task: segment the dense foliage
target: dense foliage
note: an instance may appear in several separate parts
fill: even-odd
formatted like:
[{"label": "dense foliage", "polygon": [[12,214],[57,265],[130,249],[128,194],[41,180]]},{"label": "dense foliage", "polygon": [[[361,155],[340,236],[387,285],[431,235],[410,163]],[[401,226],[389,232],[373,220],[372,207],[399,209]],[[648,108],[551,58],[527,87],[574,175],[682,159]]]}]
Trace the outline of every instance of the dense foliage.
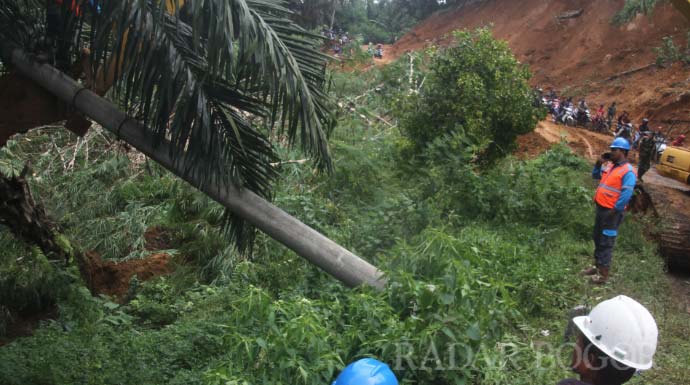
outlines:
[{"label": "dense foliage", "polygon": [[[404,99],[401,110],[401,127],[404,134],[410,140],[413,154],[421,154],[431,145],[436,146],[430,152],[432,156],[449,152],[461,152],[469,147],[474,147],[473,152],[484,162],[492,162],[514,150],[516,136],[532,131],[536,124],[539,112],[532,105],[532,98],[528,82],[530,75],[528,69],[521,65],[512,54],[506,43],[494,40],[489,29],[473,31],[454,32],[455,43],[433,55],[425,85],[419,93]],[[436,148],[440,141],[445,149]]]},{"label": "dense foliage", "polygon": [[[262,234],[250,255],[235,254],[221,228],[221,207],[96,128],[79,141],[61,130],[36,130],[11,142],[0,154],[0,172],[12,173],[28,161],[33,165],[32,187],[76,247],[99,252],[111,260],[137,258],[154,252],[143,247],[143,231],[152,227],[166,228],[172,239],[167,246],[179,264],[174,274],[144,282],[130,281],[130,293],[119,303],[112,298],[89,295],[75,268],[55,267],[30,246],[18,242],[4,229],[0,229],[0,320],[56,305],[56,318],[45,322],[32,337],[20,338],[0,348],[0,384],[293,384],[328,385],[346,363],[363,356],[373,356],[388,362],[404,384],[552,384],[570,375],[567,366],[569,349],[549,350],[560,342],[568,308],[578,303],[590,304],[623,291],[648,305],[663,328],[656,369],[636,381],[657,384],[684,383],[690,326],[684,313],[677,315],[654,246],[638,235],[641,225],[629,220],[623,226],[616,256],[616,279],[612,287],[591,289],[575,273],[590,257],[591,210],[588,165],[563,146],[556,146],[537,159],[522,161],[509,156],[478,172],[471,162],[473,151],[447,151],[440,137],[424,149],[438,160],[421,168],[417,160],[404,157],[404,139],[391,116],[392,103],[408,92],[406,61],[362,74],[334,73],[332,93],[340,102],[339,125],[330,141],[336,171],[330,176],[314,172],[308,165],[295,162],[279,165],[275,203],[326,235],[386,270],[391,284],[383,293],[348,289]],[[299,159],[300,153],[282,145],[279,137],[273,141],[282,159]]]}]

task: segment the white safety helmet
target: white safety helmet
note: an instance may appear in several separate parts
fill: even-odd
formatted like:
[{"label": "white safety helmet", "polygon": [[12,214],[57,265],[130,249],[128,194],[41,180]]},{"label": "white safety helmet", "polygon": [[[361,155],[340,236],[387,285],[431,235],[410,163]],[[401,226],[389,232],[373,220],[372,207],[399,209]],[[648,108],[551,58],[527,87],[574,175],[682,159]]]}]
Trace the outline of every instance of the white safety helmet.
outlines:
[{"label": "white safety helmet", "polygon": [[617,361],[629,367],[641,370],[649,369],[652,365],[652,359],[656,349],[658,333],[656,322],[648,310],[638,302],[624,295],[620,295],[612,299],[602,302],[593,308],[588,316],[583,316],[572,318],[575,324],[589,341],[607,355]]}]

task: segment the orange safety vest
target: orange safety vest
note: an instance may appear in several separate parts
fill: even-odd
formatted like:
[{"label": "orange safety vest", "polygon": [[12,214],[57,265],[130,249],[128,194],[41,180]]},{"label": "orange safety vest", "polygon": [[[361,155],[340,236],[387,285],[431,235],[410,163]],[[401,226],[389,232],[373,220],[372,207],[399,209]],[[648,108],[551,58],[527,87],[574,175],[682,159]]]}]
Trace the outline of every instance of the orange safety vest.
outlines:
[{"label": "orange safety vest", "polygon": [[594,201],[601,206],[610,209],[614,208],[616,203],[618,200],[622,191],[623,178],[628,172],[633,171],[637,176],[637,174],[633,166],[628,163],[622,165],[615,168],[611,162],[606,168],[602,170],[602,176],[594,197]]}]

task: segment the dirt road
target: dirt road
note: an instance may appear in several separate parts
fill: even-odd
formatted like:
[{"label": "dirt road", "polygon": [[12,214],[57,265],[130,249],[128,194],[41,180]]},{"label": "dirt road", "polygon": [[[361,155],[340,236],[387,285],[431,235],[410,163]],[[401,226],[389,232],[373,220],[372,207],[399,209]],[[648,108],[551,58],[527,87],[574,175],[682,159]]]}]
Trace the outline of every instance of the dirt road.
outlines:
[{"label": "dirt road", "polygon": [[[609,145],[613,137],[608,135],[597,133],[578,127],[571,127],[555,124],[548,120],[539,123],[536,128],[534,133],[546,141],[540,148],[541,151],[545,150],[552,145],[563,141],[577,153],[593,161],[602,153],[607,151]],[[534,143],[525,144],[533,147]]]}]

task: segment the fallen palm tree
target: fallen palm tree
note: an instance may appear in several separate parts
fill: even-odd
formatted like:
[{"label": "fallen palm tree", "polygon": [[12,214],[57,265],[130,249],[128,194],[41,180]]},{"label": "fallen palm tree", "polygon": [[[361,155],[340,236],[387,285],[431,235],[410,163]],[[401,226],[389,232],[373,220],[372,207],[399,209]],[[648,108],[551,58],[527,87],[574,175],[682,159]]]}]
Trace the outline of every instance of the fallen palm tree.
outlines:
[{"label": "fallen palm tree", "polygon": [[[381,271],[268,202],[276,155],[266,136],[248,117],[258,117],[270,128],[274,123],[286,131],[291,144],[298,141],[320,168],[331,168],[326,135],[332,120],[329,99],[323,90],[325,58],[314,46],[314,37],[284,18],[287,11],[278,5],[247,1],[168,2],[168,6],[130,1],[104,3],[90,25],[92,33],[90,56],[92,73],[108,73],[116,62],[112,96],[130,113],[121,112],[116,105],[47,64],[38,64],[22,49],[31,25],[28,5],[38,5],[30,0],[4,2],[0,12],[0,20],[16,23],[13,27],[0,29],[4,61],[70,106],[83,113],[131,145],[229,209],[233,219],[231,225],[236,241],[241,244],[252,236],[244,221],[260,229],[349,286],[366,284],[379,288],[385,284]],[[185,14],[183,6],[196,11]]]}]

